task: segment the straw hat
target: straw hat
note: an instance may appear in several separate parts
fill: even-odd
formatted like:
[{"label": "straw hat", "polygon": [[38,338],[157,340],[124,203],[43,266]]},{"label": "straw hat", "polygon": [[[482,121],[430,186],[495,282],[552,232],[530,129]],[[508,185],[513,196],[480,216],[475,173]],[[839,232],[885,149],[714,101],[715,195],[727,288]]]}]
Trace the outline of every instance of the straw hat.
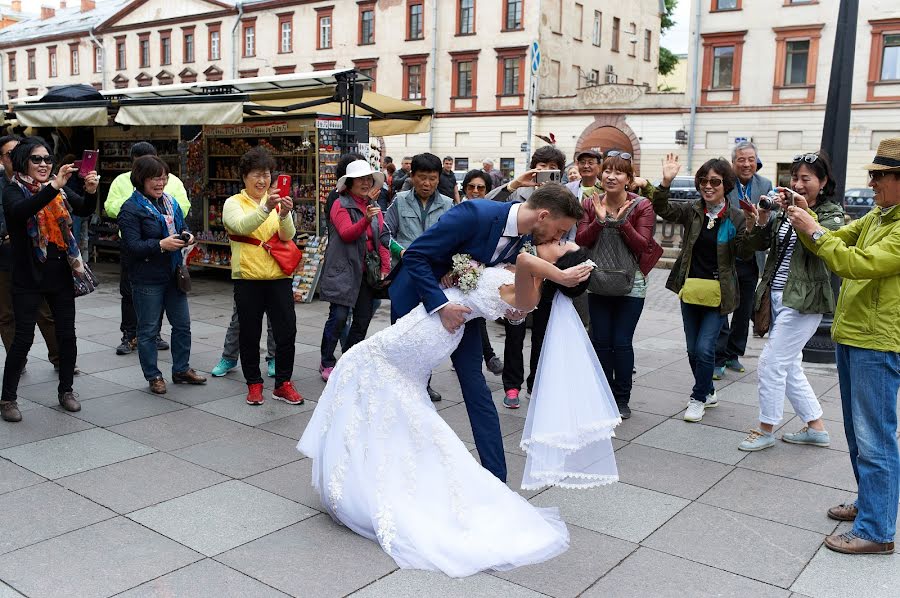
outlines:
[{"label": "straw hat", "polygon": [[355,160],[349,164],[345,175],[338,180],[336,188],[339,194],[345,190],[348,179],[358,178],[368,176],[373,176],[376,188],[380,188],[384,185],[385,179],[385,175],[378,171],[373,170],[370,164],[365,160]]},{"label": "straw hat", "polygon": [[871,171],[895,171],[900,172],[900,138],[895,137],[882,140],[879,145],[876,155],[872,163],[863,167],[865,169]]}]

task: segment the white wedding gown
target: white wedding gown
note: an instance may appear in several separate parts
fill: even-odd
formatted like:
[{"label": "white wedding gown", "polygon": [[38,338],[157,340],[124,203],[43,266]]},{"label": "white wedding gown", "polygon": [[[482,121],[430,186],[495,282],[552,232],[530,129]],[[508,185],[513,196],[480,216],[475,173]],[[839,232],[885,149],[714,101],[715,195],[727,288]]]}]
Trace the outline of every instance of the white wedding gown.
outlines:
[{"label": "white wedding gown", "polygon": [[[431,371],[449,357],[459,344],[464,329],[451,333],[444,329],[437,314],[428,315],[421,304],[395,324],[351,348],[337,363],[297,447],[313,461],[312,482],[331,517],[361,535],[378,542],[400,567],[441,571],[452,577],[468,576],[483,570],[504,570],[548,560],[568,550],[569,533],[556,508],[536,508],[482,467],[434,408],[426,389]],[[484,268],[476,289],[466,294],[455,288],[445,290],[448,300],[465,305],[474,310],[468,317],[501,318],[510,306],[500,299],[499,287],[513,283],[515,275],[503,268]]]}]

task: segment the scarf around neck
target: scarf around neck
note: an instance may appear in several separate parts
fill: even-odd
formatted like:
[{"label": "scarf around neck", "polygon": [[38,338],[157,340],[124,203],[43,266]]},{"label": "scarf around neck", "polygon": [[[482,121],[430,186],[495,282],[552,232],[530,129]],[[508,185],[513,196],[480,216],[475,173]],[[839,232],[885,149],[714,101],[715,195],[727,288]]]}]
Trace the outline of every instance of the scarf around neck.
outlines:
[{"label": "scarf around neck", "polygon": [[[141,207],[150,213],[160,223],[163,233],[163,238],[176,234],[184,230],[184,220],[180,207],[169,194],[164,193],[160,200],[159,207],[136,189],[129,199],[134,201]],[[183,259],[182,251],[172,251],[170,255],[171,267],[173,272]]]},{"label": "scarf around neck", "polygon": [[[26,231],[33,244],[36,259],[42,263],[46,261],[48,248],[52,244],[69,255],[73,255],[73,251],[80,253],[71,231],[72,221],[67,205],[65,191],[59,190],[53,200],[28,219],[26,223]],[[42,185],[29,176],[20,173],[16,173],[13,180],[22,190],[26,198],[30,198],[35,194],[40,192],[46,184]]]}]

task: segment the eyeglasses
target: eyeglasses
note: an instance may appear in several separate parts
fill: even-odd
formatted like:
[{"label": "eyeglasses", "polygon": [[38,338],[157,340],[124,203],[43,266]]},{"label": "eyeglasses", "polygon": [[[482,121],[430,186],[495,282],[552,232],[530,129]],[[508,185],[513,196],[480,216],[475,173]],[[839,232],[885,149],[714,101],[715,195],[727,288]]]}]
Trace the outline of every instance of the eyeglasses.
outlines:
[{"label": "eyeglasses", "polygon": [[155,177],[151,177],[149,180],[156,183],[167,183],[169,178],[167,174],[163,176]]},{"label": "eyeglasses", "polygon": [[815,162],[819,157],[819,155],[815,153],[808,153],[806,154],[798,154],[793,157],[793,162],[798,162],[802,161],[810,164]]},{"label": "eyeglasses", "polygon": [[625,160],[632,160],[632,154],[625,152],[621,152],[617,150],[611,150],[606,153],[605,157],[609,158],[612,157],[619,157]]},{"label": "eyeglasses", "polygon": [[54,158],[49,155],[44,156],[38,155],[29,155],[29,160],[32,164],[36,165],[40,165],[42,162],[48,165],[52,165],[54,162]]},{"label": "eyeglasses", "polygon": [[709,185],[714,188],[717,188],[722,185],[724,179],[712,177],[702,177],[698,179],[699,186],[702,187]]},{"label": "eyeglasses", "polygon": [[486,190],[486,185],[482,184],[481,185],[473,184],[472,184],[471,183],[466,185],[466,189],[469,190],[478,191],[482,191]]}]

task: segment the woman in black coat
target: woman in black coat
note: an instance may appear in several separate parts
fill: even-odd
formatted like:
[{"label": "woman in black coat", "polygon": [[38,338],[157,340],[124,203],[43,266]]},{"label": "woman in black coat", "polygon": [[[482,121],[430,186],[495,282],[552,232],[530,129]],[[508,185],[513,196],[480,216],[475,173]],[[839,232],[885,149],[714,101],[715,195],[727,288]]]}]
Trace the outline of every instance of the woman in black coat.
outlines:
[{"label": "woman in black coat", "polygon": [[33,341],[37,309],[45,298],[55,319],[60,356],[58,402],[65,410],[75,412],[81,410],[73,392],[73,379],[77,352],[75,330],[75,285],[79,286],[82,293],[93,291],[95,282],[86,269],[72,231],[72,215],[87,217],[95,211],[99,178],[94,170],[85,174],[84,197],[64,188],[76,169],[72,164],[62,164],[54,177],[52,172],[53,158],[46,142],[35,136],[23,140],[10,154],[15,176],[3,193],[3,206],[12,248],[12,271],[11,276],[15,333],[13,343],[6,358],[0,404],[0,415],[5,421],[21,422],[22,416],[17,404],[17,390],[22,368]]}]

